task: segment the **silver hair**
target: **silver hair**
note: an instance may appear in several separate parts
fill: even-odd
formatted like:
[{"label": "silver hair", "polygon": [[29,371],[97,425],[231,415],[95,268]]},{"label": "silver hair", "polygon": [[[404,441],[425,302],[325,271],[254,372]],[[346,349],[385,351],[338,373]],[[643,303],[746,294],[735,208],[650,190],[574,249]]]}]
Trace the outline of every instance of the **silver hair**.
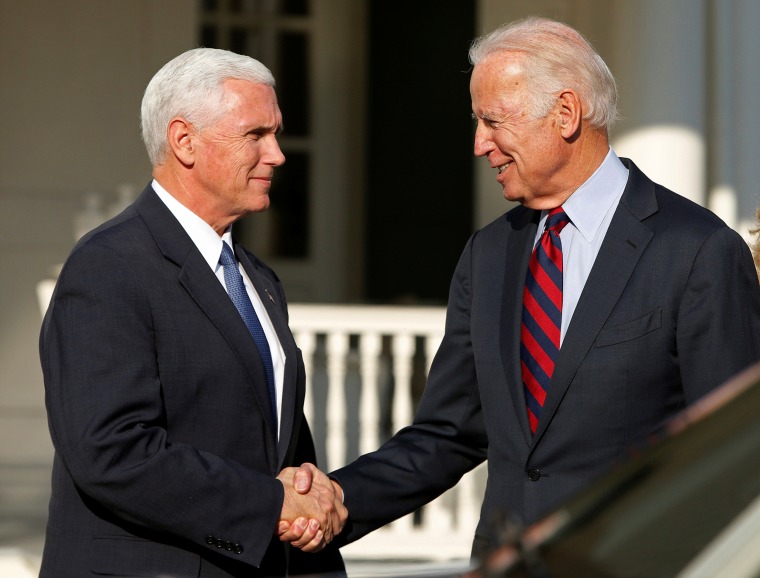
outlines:
[{"label": "silver hair", "polygon": [[163,162],[168,151],[167,128],[170,121],[177,117],[184,118],[200,131],[214,123],[224,111],[223,103],[224,95],[223,81],[230,79],[238,79],[275,87],[275,80],[268,68],[255,59],[225,50],[209,48],[196,48],[183,53],[167,63],[154,75],[146,88],[141,105],[141,121],[142,137],[152,164],[156,166]]},{"label": "silver hair", "polygon": [[494,52],[512,51],[524,55],[523,70],[528,85],[530,114],[536,119],[547,115],[556,102],[557,95],[566,87],[576,90],[584,106],[584,118],[591,127],[608,130],[618,118],[616,82],[605,62],[586,39],[577,31],[562,23],[540,17],[531,17],[506,24],[493,31],[474,40],[469,51],[470,64],[476,65]]}]

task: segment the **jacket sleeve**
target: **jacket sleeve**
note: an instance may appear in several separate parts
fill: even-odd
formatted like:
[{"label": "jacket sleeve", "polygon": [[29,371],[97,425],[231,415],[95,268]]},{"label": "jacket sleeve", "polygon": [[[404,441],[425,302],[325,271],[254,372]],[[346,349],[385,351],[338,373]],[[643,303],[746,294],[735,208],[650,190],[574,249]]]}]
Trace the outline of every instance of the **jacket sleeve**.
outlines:
[{"label": "jacket sleeve", "polygon": [[[268,472],[258,471],[228,458],[172,439],[167,427],[152,307],[140,280],[131,267],[135,259],[127,259],[120,251],[106,244],[91,241],[76,248],[62,272],[44,323],[40,344],[50,430],[54,446],[79,492],[125,522],[180,538],[258,567],[272,539],[283,501],[283,486]],[[228,552],[206,542],[209,534],[242,547],[242,552]],[[200,412],[205,410],[188,404],[186,412]],[[191,372],[191,366],[180,370]]]},{"label": "jacket sleeve", "polygon": [[686,403],[692,403],[743,369],[760,360],[760,286],[749,249],[745,241],[729,227],[721,227],[705,239],[696,256],[691,269],[678,313],[677,347]]},{"label": "jacket sleeve", "polygon": [[485,459],[487,444],[470,338],[471,280],[471,243],[468,243],[457,267],[451,284],[444,337],[430,369],[429,377],[413,424],[401,430],[378,450],[363,456],[351,464],[331,474],[343,486],[350,523],[342,540],[353,541],[375,529],[415,510],[455,485],[461,477]]}]

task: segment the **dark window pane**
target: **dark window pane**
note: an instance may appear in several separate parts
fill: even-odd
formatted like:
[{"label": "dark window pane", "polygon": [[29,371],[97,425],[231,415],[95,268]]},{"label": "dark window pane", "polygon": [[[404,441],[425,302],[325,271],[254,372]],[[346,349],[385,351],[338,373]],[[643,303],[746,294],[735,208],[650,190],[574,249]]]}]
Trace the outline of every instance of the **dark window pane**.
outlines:
[{"label": "dark window pane", "polygon": [[240,54],[248,54],[247,50],[248,48],[247,42],[248,30],[244,28],[237,27],[230,29],[230,51]]},{"label": "dark window pane", "polygon": [[209,25],[205,25],[201,27],[200,44],[202,47],[213,48],[218,48],[218,38],[217,29],[213,26]]},{"label": "dark window pane", "polygon": [[271,242],[272,252],[276,257],[297,258],[307,257],[309,233],[309,196],[308,192],[309,174],[309,156],[304,153],[292,153],[285,152],[286,162],[282,167],[276,167],[270,197],[270,217],[272,221],[272,237]]},{"label": "dark window pane", "polygon": [[282,0],[281,5],[281,10],[282,14],[288,15],[305,16],[309,14],[309,0]]},{"label": "dark window pane", "polygon": [[202,0],[202,10],[205,12],[214,12],[218,10],[218,0]]},{"label": "dark window pane", "polygon": [[263,10],[263,2],[260,0],[230,0],[230,9],[231,13],[240,14],[251,14],[259,12]]},{"label": "dark window pane", "polygon": [[249,28],[239,27],[232,27],[229,32],[229,49],[234,52],[250,56],[256,58],[261,58],[261,45],[260,47],[261,36],[258,30],[253,30]]},{"label": "dark window pane", "polygon": [[[366,244],[365,277],[366,297],[372,301],[391,302],[413,295],[419,301],[445,303],[451,275],[472,228],[472,159],[471,120],[453,112],[467,110],[471,105],[468,86],[469,75],[461,72],[468,69],[467,50],[475,31],[475,2],[448,2],[445,10],[436,10],[443,2],[424,0],[403,3],[403,18],[399,2],[368,1],[368,105],[365,229]],[[398,147],[398,135],[387,128],[423,109],[427,118],[446,118],[446,123],[432,122],[425,130],[427,142],[447,142],[436,149],[436,166],[445,167],[446,177],[430,187],[429,167],[417,161],[417,147]],[[399,211],[398,200],[387,193],[404,182],[404,210]],[[436,254],[436,266],[421,267],[418,256]],[[421,26],[434,12],[436,16],[436,26]],[[427,218],[431,207],[435,207],[436,221]],[[446,222],[446,235],[439,234],[441,222]]]},{"label": "dark window pane", "polygon": [[298,32],[282,32],[278,38],[279,62],[277,84],[278,88],[277,93],[283,115],[284,125],[288,135],[307,136],[310,130],[309,105],[310,100],[308,70],[308,38],[306,34]]}]

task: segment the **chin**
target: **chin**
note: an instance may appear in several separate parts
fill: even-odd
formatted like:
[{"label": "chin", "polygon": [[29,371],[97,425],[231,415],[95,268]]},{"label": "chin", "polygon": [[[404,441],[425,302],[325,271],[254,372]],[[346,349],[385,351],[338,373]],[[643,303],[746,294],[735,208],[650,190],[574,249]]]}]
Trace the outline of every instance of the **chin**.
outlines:
[{"label": "chin", "polygon": [[249,208],[249,212],[254,213],[258,213],[266,211],[270,206],[270,200],[268,195],[261,195],[256,198],[255,202],[251,204]]},{"label": "chin", "polygon": [[524,204],[525,198],[523,196],[508,192],[505,188],[503,194],[504,199],[511,202],[516,202]]}]

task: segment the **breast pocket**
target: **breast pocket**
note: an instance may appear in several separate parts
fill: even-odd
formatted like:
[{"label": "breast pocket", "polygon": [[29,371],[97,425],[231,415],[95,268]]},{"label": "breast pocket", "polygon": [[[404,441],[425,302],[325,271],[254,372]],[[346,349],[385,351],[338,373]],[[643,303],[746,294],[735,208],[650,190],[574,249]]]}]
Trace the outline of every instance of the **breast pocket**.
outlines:
[{"label": "breast pocket", "polygon": [[604,347],[633,340],[641,337],[659,329],[662,325],[662,307],[659,307],[645,315],[624,323],[606,327],[601,331],[596,341],[595,347]]}]

